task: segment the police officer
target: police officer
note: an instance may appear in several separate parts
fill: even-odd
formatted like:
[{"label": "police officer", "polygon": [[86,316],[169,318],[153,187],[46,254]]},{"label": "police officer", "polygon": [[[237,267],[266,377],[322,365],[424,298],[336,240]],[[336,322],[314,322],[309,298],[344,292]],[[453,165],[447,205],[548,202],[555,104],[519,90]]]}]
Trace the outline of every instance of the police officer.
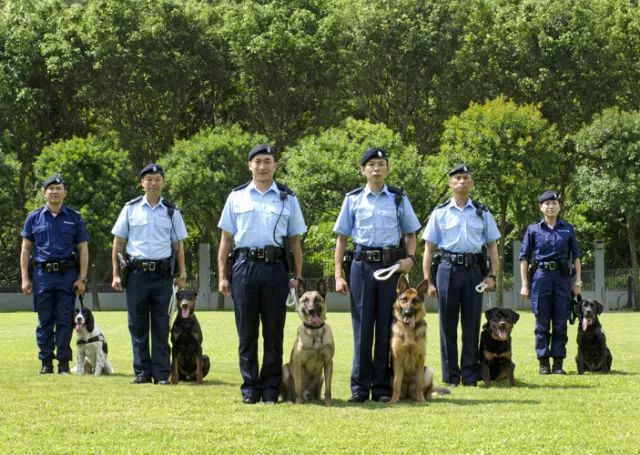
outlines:
[{"label": "police officer", "polygon": [[84,293],[87,279],[88,259],[88,243],[89,237],[84,221],[78,212],[69,208],[63,204],[67,194],[64,181],[58,175],[48,178],[42,186],[46,205],[28,214],[21,235],[23,237],[20,260],[21,274],[21,290],[25,295],[33,294],[33,309],[38,315],[38,325],[36,331],[36,339],[39,350],[38,356],[42,363],[40,374],[48,374],[53,373],[52,359],[58,358],[58,373],[69,373],[69,362],[73,356],[70,345],[72,331],[71,321],[76,296]]},{"label": "police officer", "polygon": [[[520,269],[522,284],[521,295],[531,299],[532,310],[536,318],[535,335],[535,350],[540,365],[539,374],[567,374],[563,369],[563,360],[566,356],[567,330],[567,320],[570,314],[571,294],[572,290],[577,295],[581,293],[581,267],[579,246],[573,226],[558,217],[561,208],[559,195],[554,191],[545,191],[539,197],[540,210],[544,216],[542,220],[528,226],[520,250]],[[575,271],[575,281],[572,289],[571,280],[571,261]],[[535,265],[530,283],[528,271],[530,263]],[[553,368],[550,367],[549,357],[554,357]]]},{"label": "police officer", "polygon": [[[274,150],[269,144],[259,144],[250,150],[248,157],[248,167],[252,175],[252,180],[234,189],[227,198],[218,226],[222,231],[218,255],[219,277],[219,292],[233,297],[236,326],[239,338],[239,364],[243,382],[241,386],[242,404],[253,404],[261,400],[267,403],[277,403],[282,374],[283,337],[286,313],[286,302],[290,287],[294,288],[302,278],[302,255],[300,237],[306,230],[299,203],[294,193],[286,187],[274,181],[274,174],[277,168],[277,158]],[[293,254],[292,268],[295,276],[290,282],[284,245],[290,243]],[[262,323],[263,345],[263,360],[260,372],[258,361],[258,340],[260,323]],[[227,259],[234,243],[232,269],[228,270]]]},{"label": "police officer", "polygon": [[[140,182],[145,194],[127,202],[121,212],[111,232],[114,236],[112,255],[113,278],[112,288],[117,291],[123,290],[120,274],[119,252],[123,256],[126,243],[126,256],[129,262],[126,295],[129,331],[132,339],[134,378],[132,384],[148,383],[153,380],[156,384],[166,385],[170,371],[170,354],[168,341],[169,325],[168,308],[173,290],[174,272],[177,268],[175,283],[179,288],[185,287],[186,275],[183,240],[187,238],[187,232],[181,215],[174,204],[160,196],[165,184],[163,167],[153,163],[144,167],[140,173]],[[149,345],[149,331],[151,327],[151,355]]]},{"label": "police officer", "polygon": [[[498,257],[496,242],[500,235],[493,217],[486,207],[468,197],[474,185],[471,169],[463,164],[455,167],[448,172],[449,179],[448,184],[453,193],[452,199],[440,205],[432,212],[422,237],[426,241],[422,272],[429,283],[428,294],[433,297],[437,295],[439,310],[441,357],[443,381],[453,388],[462,381],[462,385],[473,386],[477,385],[478,348],[483,295],[475,290],[476,286],[484,281],[490,290],[495,286]],[[462,324],[462,348],[460,362],[458,364],[457,330],[459,317]],[[438,250],[440,260],[435,277],[431,272],[431,262]],[[490,268],[485,278],[486,259],[481,252],[486,244],[490,260]]]},{"label": "police officer", "polygon": [[[354,335],[354,354],[351,377],[351,397],[348,402],[361,403],[371,398],[375,401],[388,402],[391,396],[392,372],[390,357],[390,342],[393,304],[396,298],[397,273],[385,281],[378,281],[372,276],[376,270],[398,263],[400,267],[400,272],[409,273],[415,261],[416,238],[415,233],[420,228],[420,224],[407,197],[402,190],[384,184],[390,170],[387,150],[374,146],[363,153],[360,160],[361,171],[367,182],[365,186],[347,193],[334,228],[337,237],[334,261],[335,269],[336,291],[343,294],[350,290],[352,323]],[[347,239],[351,236],[355,247],[353,261],[350,269],[348,286],[343,274],[342,263],[347,245]],[[403,235],[407,248],[400,248]]]}]

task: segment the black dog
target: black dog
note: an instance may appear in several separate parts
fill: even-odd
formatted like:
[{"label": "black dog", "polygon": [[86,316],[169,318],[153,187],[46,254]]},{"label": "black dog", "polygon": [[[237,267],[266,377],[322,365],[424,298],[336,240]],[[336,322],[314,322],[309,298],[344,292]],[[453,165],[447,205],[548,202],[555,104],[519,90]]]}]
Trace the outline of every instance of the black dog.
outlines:
[{"label": "black dog", "polygon": [[480,356],[480,372],[486,387],[489,387],[492,381],[496,381],[504,379],[508,379],[510,385],[515,385],[514,373],[515,365],[512,361],[511,336],[511,332],[515,323],[519,320],[519,314],[510,309],[500,308],[492,308],[484,312],[487,322],[483,325],[480,340],[479,352]]},{"label": "black dog", "polygon": [[578,311],[580,322],[578,328],[577,339],[578,349],[576,358],[577,370],[578,374],[582,374],[586,371],[597,372],[609,372],[612,364],[612,355],[606,344],[606,339],[604,330],[599,322],[598,315],[602,313],[604,306],[600,303],[594,300],[583,300],[578,303]]},{"label": "black dog", "polygon": [[179,380],[188,381],[197,381],[200,385],[210,369],[210,361],[208,356],[202,354],[202,330],[194,313],[197,294],[194,290],[182,289],[176,293],[179,310],[171,329],[172,355],[171,373],[170,380],[171,384],[177,384]]}]

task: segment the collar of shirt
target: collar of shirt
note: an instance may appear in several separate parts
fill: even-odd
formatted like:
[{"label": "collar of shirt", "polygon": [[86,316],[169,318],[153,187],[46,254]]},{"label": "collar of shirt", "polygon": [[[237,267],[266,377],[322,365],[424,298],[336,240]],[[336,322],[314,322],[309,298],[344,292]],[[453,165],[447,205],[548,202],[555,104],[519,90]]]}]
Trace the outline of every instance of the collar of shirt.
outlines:
[{"label": "collar of shirt", "polygon": [[468,207],[470,207],[473,209],[475,209],[472,202],[471,198],[468,198],[465,205],[462,208],[458,207],[455,201],[455,198],[451,197],[449,205],[448,208],[454,208],[460,211],[462,211]]},{"label": "collar of shirt", "polygon": [[556,223],[553,228],[550,228],[548,224],[545,221],[543,217],[539,223],[539,227],[544,228],[550,230],[557,230],[561,227],[565,227],[566,223],[565,221],[561,219],[557,219]]},{"label": "collar of shirt", "polygon": [[142,199],[142,204],[145,205],[149,206],[152,209],[154,209],[160,206],[163,206],[164,208],[164,204],[162,204],[162,197],[160,197],[157,204],[153,205],[149,202],[145,194]]},{"label": "collar of shirt", "polygon": [[247,187],[247,191],[255,191],[260,194],[263,195],[273,191],[277,193],[279,190],[277,186],[275,181],[272,181],[272,183],[270,187],[264,192],[260,191],[256,186],[254,181],[252,180]]},{"label": "collar of shirt", "polygon": [[391,196],[391,192],[388,189],[387,185],[385,183],[384,185],[380,192],[378,193],[371,191],[367,185],[365,185],[363,193],[364,197],[368,197],[369,194],[374,194],[372,195],[377,196],[383,194],[383,193],[388,195]]},{"label": "collar of shirt", "polygon": [[[67,209],[65,205],[62,205],[56,214],[60,214],[62,213],[67,214]],[[44,206],[44,211],[47,212],[51,213],[53,217],[53,213],[47,203]]]}]

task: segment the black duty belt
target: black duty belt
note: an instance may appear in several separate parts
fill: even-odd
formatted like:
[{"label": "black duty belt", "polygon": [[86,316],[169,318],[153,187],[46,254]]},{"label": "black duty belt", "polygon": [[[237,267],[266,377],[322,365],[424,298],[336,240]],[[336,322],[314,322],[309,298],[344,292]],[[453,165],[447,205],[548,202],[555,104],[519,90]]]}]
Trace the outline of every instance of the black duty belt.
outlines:
[{"label": "black duty belt", "polygon": [[464,253],[442,252],[441,255],[441,259],[451,264],[458,265],[463,265],[466,267],[470,267],[476,264],[480,264],[482,260],[482,253],[473,254],[475,253]]},{"label": "black duty belt", "polygon": [[170,262],[169,258],[164,259],[155,260],[147,259],[130,259],[130,266],[135,269],[140,269],[146,272],[166,272],[169,270]]},{"label": "black duty belt", "polygon": [[538,268],[543,269],[548,271],[561,270],[567,270],[568,268],[568,264],[566,260],[564,261],[544,261],[538,262]]},{"label": "black duty belt", "polygon": [[64,273],[67,269],[72,267],[76,267],[75,261],[71,260],[60,260],[58,261],[54,261],[34,262],[34,265],[47,271],[48,272],[60,272]]},{"label": "black duty belt", "polygon": [[285,254],[283,247],[277,247],[272,245],[268,245],[262,248],[252,248],[244,247],[234,249],[234,258],[246,259],[250,261],[257,261],[274,262],[283,259]]},{"label": "black duty belt", "polygon": [[390,265],[395,264],[398,260],[406,258],[406,250],[402,248],[388,247],[382,248],[372,248],[366,249],[362,248],[357,250],[354,255],[354,259],[358,261],[369,262],[381,262],[385,265]]}]

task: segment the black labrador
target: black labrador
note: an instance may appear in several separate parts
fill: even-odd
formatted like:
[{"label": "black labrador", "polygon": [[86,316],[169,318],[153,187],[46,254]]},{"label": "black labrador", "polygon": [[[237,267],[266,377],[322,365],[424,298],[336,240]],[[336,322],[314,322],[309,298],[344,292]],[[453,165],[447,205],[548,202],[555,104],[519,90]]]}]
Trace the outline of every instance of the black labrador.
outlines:
[{"label": "black labrador", "polygon": [[606,336],[598,317],[603,311],[604,305],[594,300],[585,300],[587,299],[576,302],[580,322],[578,326],[577,340],[578,348],[576,359],[577,369],[578,374],[582,374],[586,371],[597,372],[610,372],[612,363],[612,355],[606,344]]}]

